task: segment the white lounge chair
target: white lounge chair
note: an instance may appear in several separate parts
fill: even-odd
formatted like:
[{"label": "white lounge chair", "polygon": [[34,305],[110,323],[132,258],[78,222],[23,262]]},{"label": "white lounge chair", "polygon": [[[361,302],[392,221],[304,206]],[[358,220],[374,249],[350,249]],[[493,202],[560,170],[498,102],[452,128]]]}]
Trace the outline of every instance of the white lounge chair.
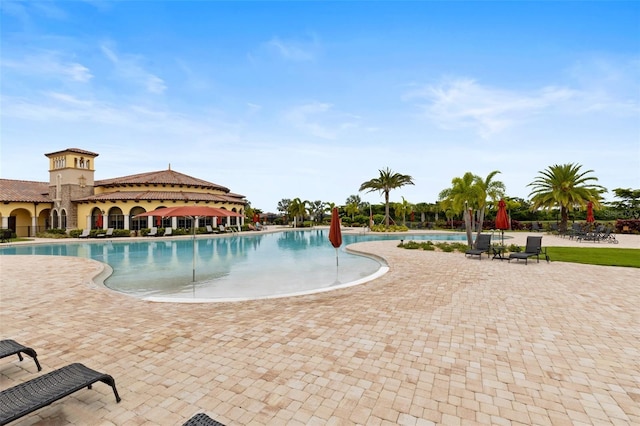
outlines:
[{"label": "white lounge chair", "polygon": [[82,233],[77,237],[79,238],[89,238],[90,234],[90,229],[84,229]]},{"label": "white lounge chair", "polygon": [[101,238],[112,237],[113,235],[114,228],[108,228],[106,232],[107,233],[101,233],[96,235],[96,238]]}]

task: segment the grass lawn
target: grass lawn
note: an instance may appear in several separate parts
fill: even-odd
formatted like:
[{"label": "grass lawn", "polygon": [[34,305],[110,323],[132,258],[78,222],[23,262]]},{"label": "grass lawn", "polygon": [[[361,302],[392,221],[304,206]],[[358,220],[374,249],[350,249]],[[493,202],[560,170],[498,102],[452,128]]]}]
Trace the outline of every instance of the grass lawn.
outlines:
[{"label": "grass lawn", "polygon": [[547,247],[546,249],[551,261],[558,261],[609,266],[614,266],[633,267],[640,268],[640,249],[606,248],[594,248],[572,247]]}]

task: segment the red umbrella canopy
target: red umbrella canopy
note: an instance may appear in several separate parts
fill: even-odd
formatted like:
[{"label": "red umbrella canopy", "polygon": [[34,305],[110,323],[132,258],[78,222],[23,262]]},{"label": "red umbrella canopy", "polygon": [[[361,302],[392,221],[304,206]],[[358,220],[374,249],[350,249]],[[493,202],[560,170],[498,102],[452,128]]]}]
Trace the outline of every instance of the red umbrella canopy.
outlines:
[{"label": "red umbrella canopy", "polygon": [[329,239],[333,247],[337,248],[341,246],[342,242],[342,237],[341,233],[340,220],[337,207],[334,207],[332,211],[330,227],[329,235]]},{"label": "red umbrella canopy", "polygon": [[588,223],[592,223],[596,221],[595,220],[593,212],[593,204],[590,200],[587,204],[587,215],[586,220]]},{"label": "red umbrella canopy", "polygon": [[153,211],[143,213],[135,216],[136,218],[149,216],[170,217],[223,217],[232,216],[239,217],[243,215],[225,209],[206,206],[180,206],[178,207],[161,208]]},{"label": "red umbrella canopy", "polygon": [[260,222],[260,217],[258,213],[254,213],[253,218],[253,222],[256,223]]},{"label": "red umbrella canopy", "polygon": [[502,230],[509,229],[509,224],[508,217],[506,209],[506,203],[501,199],[498,204],[498,211],[496,217],[496,228]]},{"label": "red umbrella canopy", "polygon": [[103,224],[103,219],[102,214],[98,214],[96,218],[96,227],[98,228],[102,228]]}]

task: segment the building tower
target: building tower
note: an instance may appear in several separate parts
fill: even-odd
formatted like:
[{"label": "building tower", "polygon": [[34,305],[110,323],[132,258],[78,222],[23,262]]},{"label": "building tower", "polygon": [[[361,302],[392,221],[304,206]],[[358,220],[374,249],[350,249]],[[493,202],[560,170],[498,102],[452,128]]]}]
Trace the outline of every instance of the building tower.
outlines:
[{"label": "building tower", "polygon": [[73,200],[93,195],[94,185],[95,159],[99,154],[76,148],[68,148],[64,150],[45,154],[49,159],[49,194],[53,202],[50,221],[53,228],[74,229],[78,227],[77,220],[77,207]]}]

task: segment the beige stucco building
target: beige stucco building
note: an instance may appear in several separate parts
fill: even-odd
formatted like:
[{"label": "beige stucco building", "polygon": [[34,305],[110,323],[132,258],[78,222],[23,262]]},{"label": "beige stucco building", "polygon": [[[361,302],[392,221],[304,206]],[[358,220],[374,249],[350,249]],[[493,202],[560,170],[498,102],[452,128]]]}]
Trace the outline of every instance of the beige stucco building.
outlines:
[{"label": "beige stucco building", "polygon": [[[84,229],[107,228],[134,230],[156,226],[178,228],[191,226],[190,219],[149,217],[135,218],[138,214],[164,207],[174,207],[184,205],[205,205],[230,210],[242,216],[224,218],[227,225],[243,225],[246,196],[232,193],[228,188],[168,169],[103,180],[94,180],[96,160],[99,154],[76,148],[68,148],[44,155],[49,158],[49,182],[41,182],[0,179],[0,228],[11,229],[18,236],[34,236],[38,232],[51,228],[72,229]],[[212,218],[196,219],[196,226],[215,225]]]}]

